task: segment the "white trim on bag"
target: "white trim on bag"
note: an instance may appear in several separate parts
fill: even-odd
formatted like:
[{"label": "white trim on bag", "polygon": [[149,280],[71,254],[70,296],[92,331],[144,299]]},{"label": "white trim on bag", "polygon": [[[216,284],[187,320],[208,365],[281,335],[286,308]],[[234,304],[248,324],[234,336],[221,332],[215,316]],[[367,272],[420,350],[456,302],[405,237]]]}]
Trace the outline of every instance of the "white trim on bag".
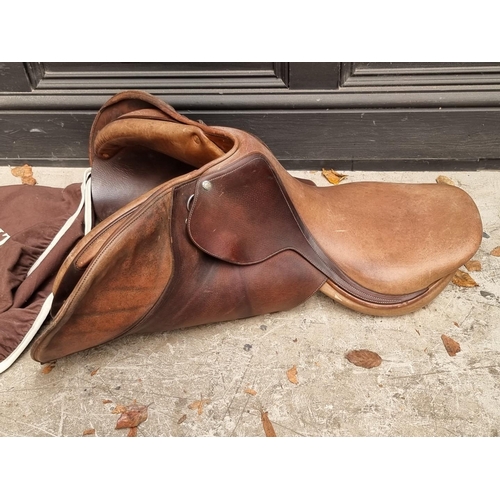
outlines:
[{"label": "white trim on bag", "polygon": [[4,231],[0,228],[0,238],[1,236],[0,242],[0,246],[7,242],[6,241],[10,239],[10,235]]},{"label": "white trim on bag", "polygon": [[53,294],[51,293],[44,302],[41,309],[31,327],[23,338],[22,340],[12,353],[7,356],[6,359],[0,362],[0,373],[1,373],[8,369],[17,359],[29,344],[43,324],[50,311],[53,300]]}]

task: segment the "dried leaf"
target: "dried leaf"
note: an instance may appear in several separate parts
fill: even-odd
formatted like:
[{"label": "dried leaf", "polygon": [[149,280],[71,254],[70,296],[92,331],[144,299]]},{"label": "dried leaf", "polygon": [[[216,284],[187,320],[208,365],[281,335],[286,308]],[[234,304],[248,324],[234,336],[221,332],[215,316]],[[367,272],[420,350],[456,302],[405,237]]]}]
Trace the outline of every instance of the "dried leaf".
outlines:
[{"label": "dried leaf", "polygon": [[455,321],[455,322],[452,323],[458,328],[460,328],[459,323]]},{"label": "dried leaf", "polygon": [[297,371],[297,369],[295,365],[286,372],[288,380],[292,383],[294,384],[298,384]]},{"label": "dried leaf", "polygon": [[24,172],[29,172],[30,168],[32,171],[31,167],[26,164],[25,165],[17,167],[11,168],[11,174],[16,177],[21,177],[26,173]]},{"label": "dried leaf", "polygon": [[268,412],[263,412],[261,409],[261,419],[266,437],[276,437],[276,434],[273,426],[268,416]]},{"label": "dried leaf", "polygon": [[454,186],[455,184],[449,177],[442,175],[441,175],[436,178],[436,182],[442,184],[446,184]]},{"label": "dried leaf", "polygon": [[55,361],[49,363],[44,365],[41,370],[41,371],[43,374],[47,374],[51,372],[54,367],[55,367],[56,363]]},{"label": "dried leaf", "polygon": [[92,376],[93,376],[98,372],[99,368],[98,368],[94,370],[89,374]]},{"label": "dried leaf", "polygon": [[137,427],[131,427],[128,432],[127,437],[137,437]]},{"label": "dried leaf", "polygon": [[500,246],[496,246],[490,253],[491,255],[496,257],[500,257]]},{"label": "dried leaf", "polygon": [[38,182],[34,179],[31,166],[27,164],[23,165],[24,166],[16,167],[11,169],[11,173],[16,177],[20,177],[22,184],[34,185]]},{"label": "dried leaf", "polygon": [[106,399],[104,400],[102,400],[103,405],[104,404],[107,404],[112,403],[112,400]]},{"label": "dried leaf", "polygon": [[457,270],[453,278],[452,277],[452,282],[456,285],[462,287],[474,287],[479,286],[477,282],[467,273],[460,270]]},{"label": "dried leaf", "polygon": [[481,271],[482,267],[480,261],[476,260],[471,260],[465,264],[466,269],[471,272],[476,271]]},{"label": "dried leaf", "polygon": [[442,340],[447,352],[450,356],[455,356],[459,351],[460,353],[461,349],[460,344],[453,339],[444,334],[440,336]]},{"label": "dried leaf", "polygon": [[118,405],[110,412],[113,414],[119,414],[124,413],[127,411],[127,407],[122,405]]},{"label": "dried leaf", "polygon": [[121,415],[118,420],[115,429],[130,428],[137,427],[141,423],[147,420],[148,416],[148,406],[142,405],[138,405],[134,403],[134,404],[125,407],[125,411],[120,413]]},{"label": "dried leaf", "polygon": [[255,390],[250,388],[246,388],[244,392],[253,396],[257,394],[257,390],[256,392]]},{"label": "dried leaf", "polygon": [[333,170],[330,170],[322,169],[322,175],[332,184],[338,185],[336,184],[338,184],[347,177],[347,175],[341,174]]},{"label": "dried leaf", "polygon": [[95,429],[91,428],[93,429],[87,429],[83,431],[83,436],[95,435]]},{"label": "dried leaf", "polygon": [[376,353],[371,351],[362,349],[363,350],[353,350],[347,353],[345,357],[348,361],[357,366],[369,369],[379,366],[382,362],[382,358]]},{"label": "dried leaf", "polygon": [[203,406],[206,404],[210,403],[210,399],[203,399],[202,397],[202,399],[195,401],[188,406],[189,409],[193,410],[197,409],[198,415],[201,415],[203,411]]},{"label": "dried leaf", "polygon": [[178,421],[177,423],[180,425],[181,424],[187,419],[187,415],[185,413]]}]

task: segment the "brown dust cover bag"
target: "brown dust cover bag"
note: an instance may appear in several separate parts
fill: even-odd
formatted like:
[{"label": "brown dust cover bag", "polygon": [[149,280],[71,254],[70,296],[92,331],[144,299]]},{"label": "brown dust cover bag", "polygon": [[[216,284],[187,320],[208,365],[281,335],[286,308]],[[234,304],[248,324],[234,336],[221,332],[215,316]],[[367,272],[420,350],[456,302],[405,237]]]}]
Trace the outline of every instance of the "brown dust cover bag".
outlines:
[{"label": "brown dust cover bag", "polygon": [[84,234],[84,189],[89,177],[88,172],[84,183],[71,184],[65,188],[59,188],[35,185],[18,185],[0,186],[0,373],[8,369],[27,347],[42,325],[50,311],[52,303],[52,284],[59,267],[71,249]]}]

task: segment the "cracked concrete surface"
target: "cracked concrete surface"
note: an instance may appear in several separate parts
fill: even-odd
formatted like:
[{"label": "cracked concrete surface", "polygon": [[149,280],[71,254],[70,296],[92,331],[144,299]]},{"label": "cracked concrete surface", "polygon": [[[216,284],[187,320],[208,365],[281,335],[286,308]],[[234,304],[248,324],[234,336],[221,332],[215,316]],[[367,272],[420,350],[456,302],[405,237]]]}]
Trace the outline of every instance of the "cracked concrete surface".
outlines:
[{"label": "cracked concrete surface", "polygon": [[[124,338],[59,360],[48,374],[25,352],[12,367],[0,375],[0,436],[81,436],[87,429],[95,429],[95,436],[126,436],[127,429],[115,430],[118,415],[111,412],[116,405],[129,405],[134,401],[149,406],[147,420],[138,426],[138,436],[264,436],[260,412],[266,410],[278,436],[497,436],[500,432],[500,258],[489,254],[500,242],[500,173],[481,171],[477,172],[349,172],[346,181],[373,180],[404,182],[434,182],[438,174],[446,175],[471,195],[481,211],[485,234],[475,258],[481,262],[483,270],[469,273],[480,285],[474,288],[461,288],[451,283],[430,305],[410,315],[393,318],[370,317],[345,309],[319,293],[292,311],[170,332]],[[82,170],[34,167],[34,176],[39,184],[62,186],[81,180]],[[352,365],[344,356],[351,349],[368,349],[379,353],[383,360],[380,366],[369,370]],[[440,338],[443,333],[459,342],[462,350],[454,358],[448,355]],[[21,182],[10,174],[9,167],[0,167],[0,186]],[[311,178],[319,184],[328,184],[319,172],[294,172],[298,176]],[[299,384],[292,384],[285,373],[295,365]],[[201,413],[189,407],[193,402],[205,399]]]}]

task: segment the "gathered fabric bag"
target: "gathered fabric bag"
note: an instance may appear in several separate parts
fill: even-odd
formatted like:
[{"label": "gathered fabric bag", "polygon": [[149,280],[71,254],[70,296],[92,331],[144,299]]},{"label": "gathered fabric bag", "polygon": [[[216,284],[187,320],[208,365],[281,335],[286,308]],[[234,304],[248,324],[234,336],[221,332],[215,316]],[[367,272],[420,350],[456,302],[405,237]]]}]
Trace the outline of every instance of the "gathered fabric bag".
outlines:
[{"label": "gathered fabric bag", "polygon": [[18,185],[0,186],[0,373],[9,368],[22,353],[39,330],[48,316],[52,303],[52,287],[55,276],[72,247],[90,230],[91,223],[90,182],[90,171],[86,171],[82,183],[76,183],[63,188],[34,185]]}]

